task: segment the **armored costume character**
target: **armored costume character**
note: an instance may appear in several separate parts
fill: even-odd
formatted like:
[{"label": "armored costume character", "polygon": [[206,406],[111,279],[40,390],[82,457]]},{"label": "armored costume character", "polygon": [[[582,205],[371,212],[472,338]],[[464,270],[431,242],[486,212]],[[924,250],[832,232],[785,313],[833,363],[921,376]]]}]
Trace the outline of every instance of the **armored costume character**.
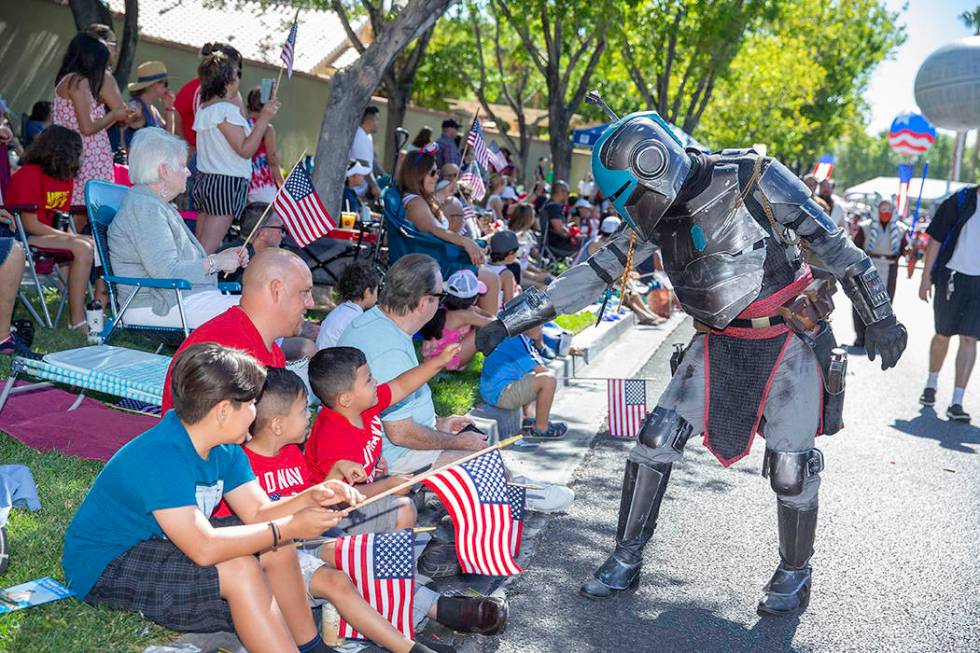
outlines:
[{"label": "armored costume character", "polygon": [[589,598],[606,598],[638,584],[643,547],[653,534],[673,463],[680,459],[690,436],[703,433],[707,447],[726,467],[746,455],[757,432],[767,438],[763,470],[776,494],[780,561],[757,608],[764,614],[793,614],[807,608],[823,455],[814,446],[814,436],[839,430],[845,365],[826,319],[832,309],[833,279],[816,279],[804,260],[803,246],[817,256],[840,283],[867,327],[866,346],[869,357],[882,356],[882,370],[895,365],[908,340],[905,328],[895,320],[882,281],[866,254],[854,246],[812,199],[806,186],[779,162],[748,150],[726,150],[714,155],[684,148],[656,112],[634,113],[612,123],[595,145],[592,164],[595,181],[627,223],[611,242],[584,263],[572,267],[542,291],[530,289],[509,302],[495,321],[477,331],[477,348],[487,353],[503,338],[593,303],[623,272],[633,231],[638,235],[634,256],[641,261],[659,245],[665,268],[680,301],[698,329],[655,409],[648,415],[626,464],[615,551],[580,591]]}]

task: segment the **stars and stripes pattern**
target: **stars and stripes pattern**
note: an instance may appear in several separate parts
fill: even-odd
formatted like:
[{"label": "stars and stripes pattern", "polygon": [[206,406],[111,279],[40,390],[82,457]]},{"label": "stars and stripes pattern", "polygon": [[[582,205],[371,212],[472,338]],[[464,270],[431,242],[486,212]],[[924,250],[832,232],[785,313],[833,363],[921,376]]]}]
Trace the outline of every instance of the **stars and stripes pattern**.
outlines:
[{"label": "stars and stripes pattern", "polygon": [[907,217],[909,205],[908,196],[909,187],[914,169],[912,164],[904,163],[898,164],[899,190],[896,200],[896,217],[903,218]]},{"label": "stars and stripes pattern", "polygon": [[463,572],[493,576],[507,576],[522,573],[511,552],[514,522],[503,464],[499,451],[494,450],[459,465],[454,465],[422,481],[436,493],[446,507],[454,523],[457,556]]},{"label": "stars and stripes pattern", "polygon": [[829,154],[825,154],[819,158],[818,162],[814,168],[812,174],[820,181],[830,178],[834,167],[835,159],[833,155]]},{"label": "stars and stripes pattern", "polygon": [[636,380],[610,379],[607,386],[609,409],[609,426],[610,434],[614,437],[632,438],[637,435],[647,413],[645,380]]},{"label": "stars and stripes pattern", "polygon": [[476,212],[471,205],[463,203],[463,215],[464,219],[469,220],[476,220],[477,216]]},{"label": "stars and stripes pattern", "polygon": [[490,153],[489,158],[491,166],[499,173],[506,169],[510,165],[506,157],[496,142],[492,142],[488,145]]},{"label": "stars and stripes pattern", "polygon": [[468,167],[464,173],[460,177],[459,183],[470,188],[472,192],[472,198],[476,201],[482,201],[486,194],[486,187],[480,169],[474,161]]},{"label": "stars and stripes pattern", "polygon": [[516,559],[520,552],[523,530],[523,526],[524,514],[526,506],[526,488],[508,484],[507,491],[510,504],[513,526],[511,534],[511,550],[512,556]]},{"label": "stars and stripes pattern", "polygon": [[295,47],[298,25],[294,19],[281,53],[281,59],[286,67],[287,78],[291,78],[294,63]]},{"label": "stars and stripes pattern", "polygon": [[326,234],[336,227],[335,223],[327,212],[313,186],[312,180],[304,167],[299,165],[294,168],[276,197],[273,207],[292,237],[300,247],[304,247]]},{"label": "stars and stripes pattern", "polygon": [[[414,583],[414,535],[411,528],[399,531],[348,536],[338,538],[335,545],[335,566],[346,573],[365,600],[397,629],[410,639],[414,638],[413,609]],[[367,639],[341,617],[339,635],[346,638]]]},{"label": "stars and stripes pattern", "polygon": [[475,117],[467,136],[467,145],[472,151],[477,162],[484,168],[489,168],[491,155],[483,135],[482,128],[479,118]]}]

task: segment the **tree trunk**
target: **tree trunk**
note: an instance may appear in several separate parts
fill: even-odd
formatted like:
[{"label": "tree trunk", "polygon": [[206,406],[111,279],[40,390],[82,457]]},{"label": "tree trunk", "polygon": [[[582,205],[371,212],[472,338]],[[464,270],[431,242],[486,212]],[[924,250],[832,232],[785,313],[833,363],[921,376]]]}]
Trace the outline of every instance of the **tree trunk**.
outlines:
[{"label": "tree trunk", "polygon": [[394,174],[394,170],[397,159],[395,151],[396,139],[396,129],[403,125],[413,86],[413,82],[401,83],[391,79],[382,85],[388,101],[388,109],[383,144],[382,165],[390,174]]},{"label": "tree trunk", "polygon": [[573,187],[569,178],[571,171],[571,160],[573,148],[568,130],[571,115],[565,109],[562,96],[549,95],[549,132],[550,148],[555,181],[562,180],[569,183],[569,188]]},{"label": "tree trunk", "polygon": [[330,83],[329,94],[324,111],[315,159],[314,183],[328,211],[333,215],[339,214],[340,205],[350,148],[362,113],[370,101],[371,96],[396,57],[416,38],[434,24],[454,0],[410,0],[382,33],[375,33],[375,39],[356,61],[333,76]]},{"label": "tree trunk", "polygon": [[68,4],[71,9],[77,31],[81,31],[90,25],[95,24],[102,24],[112,27],[112,18],[108,7],[98,0],[69,0]]},{"label": "tree trunk", "polygon": [[120,88],[124,90],[131,74],[139,37],[138,25],[139,5],[139,0],[125,0],[125,8],[124,27],[122,37],[119,46],[119,52],[117,64],[114,72],[114,76]]}]

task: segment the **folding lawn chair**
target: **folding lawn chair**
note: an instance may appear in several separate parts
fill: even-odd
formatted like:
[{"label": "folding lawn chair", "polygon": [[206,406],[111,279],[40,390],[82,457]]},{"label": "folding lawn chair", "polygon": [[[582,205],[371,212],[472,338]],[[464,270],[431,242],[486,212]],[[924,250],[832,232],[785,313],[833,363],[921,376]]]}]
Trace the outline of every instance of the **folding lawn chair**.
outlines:
[{"label": "folding lawn chair", "polygon": [[[108,241],[108,230],[123,199],[129,191],[127,187],[100,181],[89,181],[86,186],[85,195],[89,218],[97,250],[102,261],[105,281],[108,287],[112,315],[103,331],[102,338],[105,343],[117,327],[135,332],[169,345],[178,345],[192,331],[187,325],[181,290],[191,290],[191,283],[185,279],[169,278],[118,277],[113,274]],[[118,287],[122,285],[133,286],[138,290],[142,288],[152,288],[174,290],[181,321],[181,327],[146,326],[127,323],[122,319],[136,293],[134,292],[122,306],[118,306]],[[218,283],[219,290],[230,292],[240,291],[241,286],[237,283]]]},{"label": "folding lawn chair", "polygon": [[[54,328],[60,321],[67,299],[67,280],[63,277],[60,266],[72,261],[71,251],[37,247],[31,245],[21,219],[21,212],[37,212],[38,205],[7,205],[2,207],[14,216],[15,222],[12,235],[20,244],[25,254],[27,273],[18,292],[19,298],[36,322],[48,328]],[[60,295],[57,311],[53,320],[44,297],[45,288],[54,288]],[[23,289],[25,283],[32,289],[40,303],[43,319]]]}]

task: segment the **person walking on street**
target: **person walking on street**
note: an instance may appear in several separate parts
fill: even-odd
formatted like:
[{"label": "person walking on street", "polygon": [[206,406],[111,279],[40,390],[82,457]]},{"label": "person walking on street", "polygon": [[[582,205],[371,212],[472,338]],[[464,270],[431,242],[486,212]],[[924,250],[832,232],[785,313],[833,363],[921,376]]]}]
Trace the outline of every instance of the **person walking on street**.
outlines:
[{"label": "person walking on street", "polygon": [[979,186],[970,186],[959,191],[941,203],[926,232],[931,237],[926,250],[923,273],[919,291],[919,299],[928,302],[934,293],[935,334],[932,339],[930,351],[929,373],[926,386],[920,398],[920,404],[930,407],[935,404],[938,379],[952,336],[959,335],[959,346],[956,358],[953,397],[945,415],[953,421],[970,422],[970,416],[963,408],[964,395],[976,358],[977,339],[980,335],[980,220],[978,206]]},{"label": "person walking on street", "polygon": [[[907,226],[894,217],[894,206],[890,200],[884,199],[879,202],[877,209],[877,216],[861,224],[854,239],[854,244],[867,253],[877,269],[880,276],[885,282],[890,301],[894,302],[898,275],[898,261],[907,244]],[[856,334],[855,348],[863,348],[866,326],[856,311],[852,309],[853,321]]]}]

